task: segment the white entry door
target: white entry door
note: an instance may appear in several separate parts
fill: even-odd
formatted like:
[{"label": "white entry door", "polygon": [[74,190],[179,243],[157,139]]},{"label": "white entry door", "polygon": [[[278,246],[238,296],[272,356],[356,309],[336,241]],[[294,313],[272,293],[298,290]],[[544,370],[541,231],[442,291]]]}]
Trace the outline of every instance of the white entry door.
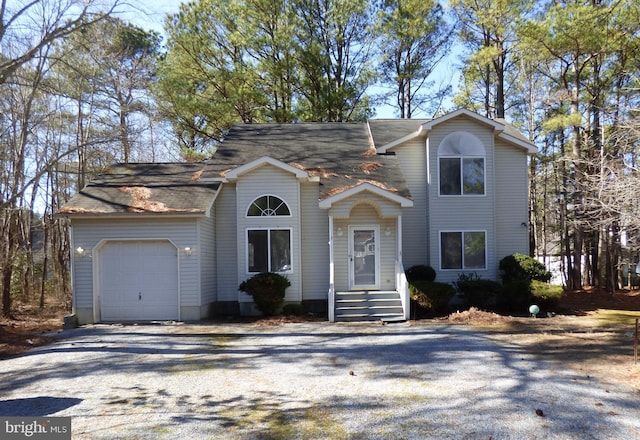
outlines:
[{"label": "white entry door", "polygon": [[177,250],[174,245],[167,241],[115,241],[104,244],[99,254],[99,287],[101,318],[102,321],[175,320],[179,319]]},{"label": "white entry door", "polygon": [[379,246],[378,242],[379,230],[379,226],[349,226],[349,267],[350,289],[379,289]]}]

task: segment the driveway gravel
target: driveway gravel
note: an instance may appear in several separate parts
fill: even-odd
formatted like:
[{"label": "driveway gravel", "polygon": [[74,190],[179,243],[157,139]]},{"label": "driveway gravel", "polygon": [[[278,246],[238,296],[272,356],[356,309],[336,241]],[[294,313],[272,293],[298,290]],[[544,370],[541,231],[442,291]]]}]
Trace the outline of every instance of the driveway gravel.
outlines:
[{"label": "driveway gravel", "polygon": [[270,326],[236,323],[137,325],[97,325],[61,332],[59,342],[34,349],[18,357],[0,361],[0,416],[72,416],[73,439],[327,439],[640,439],[640,395],[629,387],[602,383],[571,370],[541,360],[517,347],[496,343],[480,331],[462,326],[430,324],[335,324],[316,322]]}]

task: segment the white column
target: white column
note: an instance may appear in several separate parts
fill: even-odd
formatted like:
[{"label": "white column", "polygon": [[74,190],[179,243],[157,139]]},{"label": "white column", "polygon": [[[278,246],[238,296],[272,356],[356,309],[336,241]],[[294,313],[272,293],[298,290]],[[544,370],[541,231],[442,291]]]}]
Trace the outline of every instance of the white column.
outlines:
[{"label": "white column", "polygon": [[334,311],[335,313],[335,301],[334,294],[335,296],[334,267],[334,237],[333,239],[334,221],[333,216],[329,216],[329,280],[328,303],[328,318],[331,323],[335,321]]}]

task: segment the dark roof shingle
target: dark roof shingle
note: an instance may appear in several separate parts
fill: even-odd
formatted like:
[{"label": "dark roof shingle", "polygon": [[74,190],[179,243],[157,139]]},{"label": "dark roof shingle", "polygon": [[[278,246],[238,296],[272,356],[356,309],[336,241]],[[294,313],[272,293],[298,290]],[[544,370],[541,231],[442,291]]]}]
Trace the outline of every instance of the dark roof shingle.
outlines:
[{"label": "dark roof shingle", "polygon": [[410,194],[395,156],[391,155],[376,155],[373,147],[370,142],[367,125],[351,123],[303,123],[301,124],[251,124],[234,126],[212,158],[208,161],[207,172],[211,171],[215,177],[222,177],[230,170],[266,156],[306,171],[311,175],[319,176],[321,184],[321,200],[362,183],[368,182],[401,196],[410,198]]},{"label": "dark roof shingle", "polygon": [[205,164],[179,163],[140,163],[138,164],[119,164],[111,166],[73,197],[59,210],[59,214],[72,215],[108,215],[134,213],[161,214],[205,214],[212,202],[220,183],[204,183],[200,181],[200,176],[205,168]]}]

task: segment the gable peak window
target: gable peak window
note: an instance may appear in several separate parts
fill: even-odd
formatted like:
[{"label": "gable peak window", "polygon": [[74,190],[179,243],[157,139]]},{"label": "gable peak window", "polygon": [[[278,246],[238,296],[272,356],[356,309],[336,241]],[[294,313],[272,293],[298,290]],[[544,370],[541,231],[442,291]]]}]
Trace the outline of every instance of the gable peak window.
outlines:
[{"label": "gable peak window", "polygon": [[255,199],[248,208],[247,212],[247,216],[251,217],[256,216],[290,216],[290,210],[287,204],[283,200],[276,196],[272,195],[265,195]]},{"label": "gable peak window", "polygon": [[473,134],[462,131],[458,131],[448,135],[443,139],[438,148],[439,192],[440,196],[472,196],[485,194],[485,148],[481,141]]}]

